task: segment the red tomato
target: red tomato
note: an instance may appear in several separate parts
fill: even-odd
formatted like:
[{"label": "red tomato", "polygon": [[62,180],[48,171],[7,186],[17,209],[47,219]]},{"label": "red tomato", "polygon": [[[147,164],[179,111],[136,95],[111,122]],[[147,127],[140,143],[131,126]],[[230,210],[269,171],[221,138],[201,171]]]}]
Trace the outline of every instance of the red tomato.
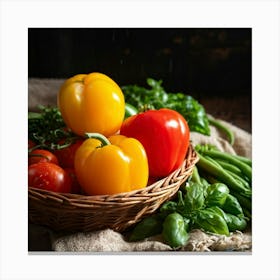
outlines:
[{"label": "red tomato", "polygon": [[173,110],[167,109],[162,109],[158,110],[150,110],[130,117],[125,120],[124,121],[120,130],[120,134],[129,137],[135,138],[143,144],[148,158],[150,178],[151,177],[155,178],[168,176],[173,171],[179,167],[183,162],[185,158],[189,145],[190,132],[187,122],[181,114]]},{"label": "red tomato", "polygon": [[28,156],[28,165],[35,164],[33,163],[46,162],[50,162],[58,165],[59,163],[57,157],[51,152],[47,150],[41,149],[36,149],[32,151],[31,151]]},{"label": "red tomato", "polygon": [[36,143],[35,145],[35,142],[29,139],[28,140],[28,149],[30,149],[34,147],[35,147]]},{"label": "red tomato", "polygon": [[68,173],[63,169],[59,166],[55,164],[47,162],[40,162],[30,165],[28,168],[28,186],[51,191],[65,193],[69,193],[71,190],[71,182]]},{"label": "red tomato", "polygon": [[82,189],[78,182],[74,168],[67,168],[63,169],[68,173],[70,179],[71,185],[71,193],[80,194],[82,193]]},{"label": "red tomato", "polygon": [[[59,149],[54,151],[54,153],[58,159],[59,165],[63,167],[64,168],[73,168],[74,166],[74,159],[76,151],[81,145],[82,144],[84,140],[77,140],[76,142],[65,148]],[[63,141],[62,141],[58,144],[63,144]]]}]

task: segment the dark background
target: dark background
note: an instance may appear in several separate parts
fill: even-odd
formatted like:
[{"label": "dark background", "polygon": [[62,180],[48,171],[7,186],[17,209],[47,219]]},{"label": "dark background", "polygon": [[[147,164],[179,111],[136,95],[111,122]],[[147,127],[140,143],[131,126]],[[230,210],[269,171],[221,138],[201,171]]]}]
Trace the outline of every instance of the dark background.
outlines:
[{"label": "dark background", "polygon": [[163,80],[163,87],[170,92],[182,92],[191,95],[204,105],[208,112],[240,126],[246,130],[251,132],[251,89],[252,67],[252,32],[250,28],[29,28],[28,33],[28,78],[67,78],[79,73],[101,72],[113,78],[120,86],[128,84],[137,84],[145,86],[147,77]]}]

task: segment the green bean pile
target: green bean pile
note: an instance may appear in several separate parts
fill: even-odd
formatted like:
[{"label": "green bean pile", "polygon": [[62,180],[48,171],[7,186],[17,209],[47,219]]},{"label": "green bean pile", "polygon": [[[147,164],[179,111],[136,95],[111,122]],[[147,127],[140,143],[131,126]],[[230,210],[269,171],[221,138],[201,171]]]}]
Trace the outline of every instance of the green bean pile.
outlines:
[{"label": "green bean pile", "polygon": [[252,193],[252,161],[248,158],[237,155],[233,155],[228,153],[219,151],[215,146],[209,145],[197,145],[195,149],[199,156],[199,160],[196,166],[197,166],[199,172],[204,179],[208,180],[209,183],[221,182],[227,185],[230,190],[230,193],[237,198],[248,218],[251,218],[251,213],[252,207],[251,203]]}]

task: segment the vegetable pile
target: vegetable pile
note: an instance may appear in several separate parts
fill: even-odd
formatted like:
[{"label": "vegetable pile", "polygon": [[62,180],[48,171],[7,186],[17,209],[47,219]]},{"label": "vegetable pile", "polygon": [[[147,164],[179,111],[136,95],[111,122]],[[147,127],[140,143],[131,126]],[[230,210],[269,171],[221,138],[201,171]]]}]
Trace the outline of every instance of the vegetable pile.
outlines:
[{"label": "vegetable pile", "polygon": [[[180,93],[167,93],[161,85],[162,81],[147,79],[150,89],[133,85],[120,87],[109,77],[100,73],[91,73],[87,75],[82,74],[71,77],[63,83],[57,96],[57,107],[49,107],[39,106],[39,112],[28,112],[28,186],[61,193],[73,193],[83,195],[111,195],[144,188],[151,183],[167,176],[182,165],[190,145],[190,131],[195,131],[210,136],[210,123],[227,133],[230,144],[234,141],[234,134],[221,124],[207,115],[202,105],[190,96]],[[137,241],[156,234],[162,234],[165,242],[175,249],[184,246],[188,242],[190,230],[197,228],[215,234],[229,235],[233,231],[246,229],[251,222],[252,170],[252,162],[247,158],[222,152],[210,145],[197,145],[195,149],[198,155],[199,160],[187,182],[181,186],[175,198],[166,202],[152,215],[142,220],[131,229],[130,241]]]},{"label": "vegetable pile", "polygon": [[[54,150],[69,146],[79,137],[73,133],[67,128],[63,119],[60,112],[57,107],[46,107],[39,104],[38,108],[40,112],[28,112],[28,138],[33,148],[36,143],[36,147],[45,149],[50,150]],[[62,139],[68,140],[63,143],[58,141]]]},{"label": "vegetable pile", "polygon": [[220,152],[215,146],[207,145],[197,145],[196,150],[199,156],[199,160],[197,164],[198,171],[203,175],[206,180],[211,183],[222,182],[227,185],[230,190],[230,193],[234,195],[238,200],[242,206],[244,211],[249,218],[251,218],[251,214],[252,182],[252,161],[248,158],[236,155],[232,155],[224,152]]},{"label": "vegetable pile", "polygon": [[[58,107],[54,108],[40,107],[41,113],[29,112],[29,140],[33,142],[35,147],[31,148],[29,156],[35,158],[33,149],[44,149],[56,155],[58,159],[56,165],[63,169],[71,168],[71,177],[75,183],[75,188],[69,186],[70,179],[64,169],[59,172],[50,172],[55,168],[46,162],[41,177],[39,172],[30,171],[39,169],[38,164],[46,160],[43,152],[36,155],[38,162],[29,166],[29,186],[60,192],[76,192],[87,195],[107,195],[126,192],[146,187],[149,182],[155,181],[168,175],[182,164],[188,151],[190,134],[188,123],[180,113],[171,109],[149,110],[139,113],[132,106],[124,103],[124,96],[120,87],[109,77],[100,73],[91,73],[87,75],[82,74],[73,76],[64,82],[57,95]],[[55,181],[44,173],[48,173],[58,177]],[[58,185],[59,177],[63,180],[63,186]],[[80,188],[76,187],[77,181]]]},{"label": "vegetable pile", "polygon": [[[195,147],[200,153],[204,152],[204,155],[199,154],[200,159],[191,176],[187,183],[182,186],[178,192],[176,199],[165,202],[155,214],[144,219],[135,226],[129,238],[130,241],[138,241],[156,234],[162,234],[165,242],[175,249],[186,245],[189,238],[189,232],[194,229],[200,229],[209,233],[229,236],[231,232],[245,230],[251,219],[251,180],[250,165],[251,163],[249,159],[217,151],[216,147],[204,145],[199,145]],[[218,165],[218,160],[225,166]],[[240,164],[232,166],[232,162]]]}]

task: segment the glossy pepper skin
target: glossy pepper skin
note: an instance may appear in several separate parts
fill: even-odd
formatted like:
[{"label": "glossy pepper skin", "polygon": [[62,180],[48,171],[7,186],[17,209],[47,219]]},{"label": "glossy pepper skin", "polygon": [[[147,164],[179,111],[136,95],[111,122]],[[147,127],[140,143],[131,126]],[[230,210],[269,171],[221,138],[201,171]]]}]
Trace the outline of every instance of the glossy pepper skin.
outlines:
[{"label": "glossy pepper skin", "polygon": [[148,177],[148,160],[144,148],[138,140],[120,135],[114,135],[107,139],[101,139],[101,140],[93,138],[86,139],[76,152],[75,157],[75,170],[78,181],[84,191],[89,195],[109,195],[118,193],[127,192],[138,189],[143,188],[147,185]]},{"label": "glossy pepper skin", "polygon": [[120,130],[120,134],[135,138],[141,142],[145,149],[148,157],[149,167],[149,172],[150,176],[156,178],[168,176],[173,171],[179,167],[183,162],[185,158],[189,145],[190,131],[187,122],[182,115],[175,111],[170,109],[160,109],[158,110],[150,110],[127,118],[123,123]]},{"label": "glossy pepper skin", "polygon": [[187,242],[189,238],[189,235],[187,231],[186,232],[186,227],[184,219],[179,213],[174,212],[174,213],[169,214],[164,221],[162,234],[164,239],[171,247],[176,248],[186,245]]},{"label": "glossy pepper skin", "polygon": [[109,77],[101,73],[91,73],[89,74],[79,74],[67,79],[61,87],[57,99],[58,107],[67,126],[76,134],[82,136],[87,132],[95,132],[100,133],[107,137],[113,135],[119,130],[125,115],[125,105],[124,96],[119,86]]}]

